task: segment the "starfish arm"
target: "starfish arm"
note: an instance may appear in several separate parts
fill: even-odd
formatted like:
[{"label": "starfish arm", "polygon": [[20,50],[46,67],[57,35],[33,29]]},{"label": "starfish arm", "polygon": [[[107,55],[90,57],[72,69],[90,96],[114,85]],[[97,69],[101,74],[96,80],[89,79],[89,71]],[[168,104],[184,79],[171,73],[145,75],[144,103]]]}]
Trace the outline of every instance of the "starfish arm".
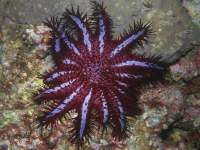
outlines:
[{"label": "starfish arm", "polygon": [[91,51],[92,47],[91,41],[90,40],[90,36],[91,34],[89,30],[88,29],[87,20],[87,16],[85,15],[81,15],[78,8],[77,12],[76,13],[72,7],[72,10],[71,11],[67,9],[66,10],[64,16],[64,18],[68,24],[71,24],[66,28],[71,31],[68,32],[72,32],[74,31],[78,32],[78,38],[81,39],[88,50]]},{"label": "starfish arm", "polygon": [[80,55],[80,50],[76,47],[74,43],[70,41],[69,36],[68,38],[65,32],[62,33],[62,38],[67,47],[72,50],[72,51],[78,55]]},{"label": "starfish arm", "polygon": [[126,54],[122,56],[116,56],[113,62],[112,63],[112,69],[116,76],[126,79],[124,78],[132,78],[137,80],[138,79],[142,79],[148,76],[151,77],[149,76],[153,77],[153,75],[161,75],[163,71],[164,73],[164,68],[162,64],[156,63],[155,62],[153,59],[149,58],[144,58],[139,56],[131,55],[126,55]]},{"label": "starfish arm", "polygon": [[62,22],[60,18],[56,17],[53,17],[49,19],[44,22],[44,26],[45,25],[51,29],[51,34],[52,38],[50,43],[51,47],[55,53],[59,53],[61,50],[61,40],[60,33],[62,29],[61,30],[62,26]]},{"label": "starfish arm", "polygon": [[128,60],[123,62],[122,62],[118,64],[113,65],[113,67],[123,67],[134,66],[144,68],[163,70],[163,67],[162,67],[158,65],[153,63],[147,62],[140,60],[142,61],[136,60]]},{"label": "starfish arm", "polygon": [[45,76],[44,77],[44,83],[48,85],[49,87],[56,86],[57,86],[63,83],[64,82],[66,82],[73,79],[78,78],[78,76],[75,71],[58,71],[54,72]]},{"label": "starfish arm", "polygon": [[99,17],[99,47],[100,53],[103,53],[105,42],[105,26],[104,22],[103,17],[101,14]]},{"label": "starfish arm", "polygon": [[84,131],[86,127],[87,116],[88,112],[88,106],[91,100],[92,96],[92,89],[91,89],[87,96],[86,96],[82,105],[81,112],[81,120],[79,134],[79,138],[82,139],[84,134]]},{"label": "starfish arm", "polygon": [[109,119],[109,114],[108,103],[105,95],[103,91],[104,90],[99,90],[98,96],[97,94],[96,97],[96,103],[93,104],[95,109],[96,109],[96,110],[98,114],[98,122],[104,126],[105,128],[107,124]]},{"label": "starfish arm", "polygon": [[123,89],[128,90],[130,87],[130,85],[138,86],[138,82],[143,79],[143,76],[139,74],[133,75],[135,74],[127,73],[115,73],[115,80],[118,82],[114,83]]},{"label": "starfish arm", "polygon": [[63,23],[63,20],[59,18],[52,18],[43,23],[51,29],[51,33],[52,39],[50,43],[52,48],[55,53],[57,53],[61,52],[63,45],[64,43],[65,45],[65,46],[77,54],[80,55],[79,49],[78,49],[72,41],[72,37],[71,39],[70,37],[66,35],[65,27]]},{"label": "starfish arm", "polygon": [[109,105],[111,105],[111,117],[113,125],[113,135],[114,137],[118,137],[123,136],[123,133],[124,135],[127,129],[126,124],[126,119],[124,114],[124,110],[119,98],[113,91],[109,91],[108,95],[107,96],[109,99]]},{"label": "starfish arm", "polygon": [[41,125],[48,126],[49,124],[53,124],[57,121],[63,117],[63,115],[72,109],[73,109],[74,104],[77,102],[76,99],[77,97],[80,93],[82,86],[79,86],[78,88],[62,101],[56,106],[52,108],[48,108],[50,109],[46,112],[44,114],[40,119],[40,121]]},{"label": "starfish arm", "polygon": [[57,71],[56,73],[56,71],[52,73],[45,76],[44,75],[44,79],[45,83],[48,83],[60,78],[61,77],[69,73],[72,73],[68,71]]},{"label": "starfish arm", "polygon": [[129,49],[138,45],[142,46],[144,42],[147,42],[147,38],[148,38],[151,33],[152,35],[152,28],[150,24],[142,24],[141,21],[137,23],[134,23],[134,27],[130,27],[130,31],[125,33],[124,35],[120,37],[118,43],[119,43],[111,52],[110,56],[113,57],[122,52],[126,50],[131,50]]},{"label": "starfish arm", "polygon": [[[78,144],[79,144],[89,137],[90,137],[91,130],[95,128],[94,127],[90,127],[94,125],[93,123],[94,123],[92,119],[93,119],[93,116],[91,112],[91,108],[93,101],[93,95],[94,91],[91,87],[91,89],[84,90],[84,97],[83,95],[79,97],[81,102],[77,109],[78,115],[75,119],[74,117],[74,123],[72,127],[71,134],[71,141],[74,142],[78,142]],[[87,96],[86,94],[87,92]]]},{"label": "starfish arm", "polygon": [[63,83],[58,85],[51,88],[46,89],[38,95],[37,94],[34,98],[34,100],[39,103],[42,101],[47,100],[52,100],[59,99],[64,97],[69,93],[75,89],[73,88],[75,88],[81,83],[75,80],[77,79],[72,79],[70,80],[69,80]]},{"label": "starfish arm", "polygon": [[111,36],[112,30],[111,32],[112,28],[112,19],[111,21],[110,17],[106,11],[105,12],[105,7],[102,5],[104,4],[100,4],[96,2],[93,1],[91,2],[93,7],[92,10],[93,8],[93,14],[91,16],[91,20],[93,20],[93,25],[96,31],[95,31],[98,36],[99,44],[99,49],[100,53],[102,53],[104,49],[106,40],[109,39],[109,41],[112,37]]}]

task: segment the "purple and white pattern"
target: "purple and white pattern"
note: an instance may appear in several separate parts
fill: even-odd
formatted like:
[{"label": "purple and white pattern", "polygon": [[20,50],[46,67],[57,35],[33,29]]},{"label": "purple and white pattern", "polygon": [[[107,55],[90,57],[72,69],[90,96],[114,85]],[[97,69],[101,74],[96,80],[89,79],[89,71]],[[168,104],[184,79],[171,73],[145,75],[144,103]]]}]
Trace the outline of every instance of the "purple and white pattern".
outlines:
[{"label": "purple and white pattern", "polygon": [[140,85],[161,79],[164,69],[158,61],[138,55],[132,53],[131,50],[138,46],[143,45],[151,34],[152,29],[150,24],[143,24],[141,22],[136,22],[130,31],[126,34],[116,39],[112,38],[112,22],[103,5],[93,2],[93,14],[89,18],[78,11],[68,9],[60,19],[52,19],[45,24],[51,29],[51,39],[50,44],[55,65],[54,70],[46,74],[44,78],[45,88],[38,94],[34,98],[36,102],[40,103],[44,101],[49,104],[41,117],[39,117],[40,125],[44,127],[57,125],[62,118],[73,111],[77,112],[77,116],[73,120],[70,141],[82,143],[85,139],[89,139],[91,132],[95,129],[94,125],[98,125],[98,131],[108,127],[112,128],[112,137],[120,139],[127,137],[128,122],[125,116],[135,117],[140,110],[137,104],[137,96]]}]

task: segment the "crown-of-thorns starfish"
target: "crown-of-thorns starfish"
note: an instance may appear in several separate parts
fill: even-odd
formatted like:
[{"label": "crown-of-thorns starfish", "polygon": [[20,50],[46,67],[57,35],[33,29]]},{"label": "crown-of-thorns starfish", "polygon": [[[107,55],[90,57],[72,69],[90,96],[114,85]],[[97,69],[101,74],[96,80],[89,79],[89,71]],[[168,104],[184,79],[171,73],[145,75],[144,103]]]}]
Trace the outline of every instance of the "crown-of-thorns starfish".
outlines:
[{"label": "crown-of-thorns starfish", "polygon": [[34,97],[36,102],[40,102],[44,101],[51,104],[49,104],[41,117],[39,117],[40,125],[44,127],[50,126],[54,127],[58,122],[62,118],[73,110],[77,111],[77,116],[73,120],[73,124],[71,132],[71,142],[82,141],[90,137],[90,133],[95,129],[95,125],[98,126],[98,130],[108,127],[112,130],[112,136],[116,138],[121,139],[127,136],[127,116],[135,117],[140,111],[137,102],[138,90],[139,86],[161,78],[164,68],[154,59],[130,53],[132,49],[138,46],[142,46],[146,42],[148,37],[152,34],[152,29],[150,24],[144,24],[140,21],[136,23],[124,34],[115,40],[112,36],[112,22],[103,5],[92,1],[93,9],[93,14],[89,17],[82,15],[78,9],[76,11],[72,8],[71,10],[67,9],[61,18],[52,18],[45,23],[51,30],[51,38],[50,42],[53,58],[55,63],[55,67],[54,71],[47,73],[44,77],[44,81],[47,87]]}]

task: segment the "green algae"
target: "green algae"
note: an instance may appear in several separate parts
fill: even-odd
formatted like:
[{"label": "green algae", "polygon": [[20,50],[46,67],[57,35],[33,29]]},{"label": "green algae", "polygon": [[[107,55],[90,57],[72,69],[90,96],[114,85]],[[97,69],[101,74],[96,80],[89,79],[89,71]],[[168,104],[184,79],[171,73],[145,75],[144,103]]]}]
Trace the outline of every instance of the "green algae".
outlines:
[{"label": "green algae", "polygon": [[16,123],[20,120],[18,115],[15,111],[9,110],[8,111],[4,111],[0,118],[0,128],[2,128],[12,123]]}]

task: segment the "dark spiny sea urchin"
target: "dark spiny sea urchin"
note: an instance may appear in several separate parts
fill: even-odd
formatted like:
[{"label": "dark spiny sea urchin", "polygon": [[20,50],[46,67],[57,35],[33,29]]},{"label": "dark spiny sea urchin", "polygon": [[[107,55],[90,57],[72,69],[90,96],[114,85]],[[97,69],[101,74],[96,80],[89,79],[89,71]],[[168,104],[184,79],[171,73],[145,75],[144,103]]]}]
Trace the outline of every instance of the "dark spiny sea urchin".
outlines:
[{"label": "dark spiny sea urchin", "polygon": [[99,127],[105,128],[109,126],[112,130],[112,136],[118,139],[121,139],[127,136],[127,116],[135,117],[140,111],[137,103],[138,89],[141,84],[146,84],[152,81],[161,79],[164,69],[161,64],[154,59],[130,53],[132,49],[138,46],[142,46],[147,40],[152,33],[152,28],[150,24],[144,24],[140,21],[134,23],[133,27],[129,29],[126,33],[117,39],[113,39],[112,34],[112,22],[103,5],[92,1],[93,9],[93,14],[89,17],[82,14],[77,8],[76,12],[73,8],[71,10],[67,9],[61,18],[52,18],[45,23],[51,30],[51,37],[50,44],[52,53],[55,64],[55,70],[49,73],[44,76],[44,81],[47,87],[34,97],[34,100],[39,103],[44,101],[48,103],[52,102],[47,108],[43,115],[39,119],[41,127],[54,126],[64,116],[72,110],[76,111],[78,115],[73,120],[74,124],[70,133],[72,142],[82,142],[89,137],[95,124]]}]

